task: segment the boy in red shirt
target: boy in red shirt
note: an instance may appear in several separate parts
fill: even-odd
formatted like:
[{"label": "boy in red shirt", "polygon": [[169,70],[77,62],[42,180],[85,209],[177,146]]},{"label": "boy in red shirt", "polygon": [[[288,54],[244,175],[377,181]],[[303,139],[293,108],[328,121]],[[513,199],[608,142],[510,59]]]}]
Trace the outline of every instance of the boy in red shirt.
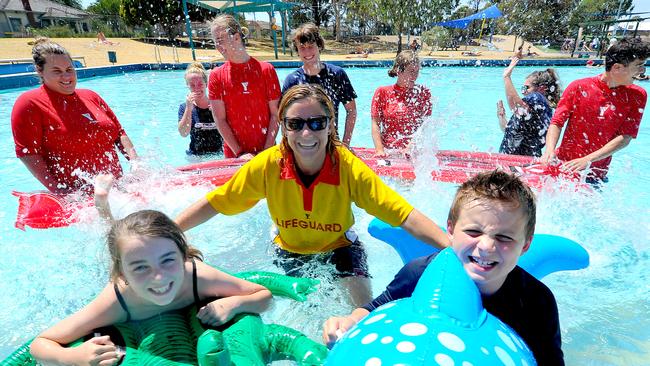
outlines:
[{"label": "boy in red shirt", "polygon": [[[650,53],[650,45],[638,39],[626,38],[611,46],[606,53],[605,72],[598,76],[577,80],[568,85],[561,98],[546,136],[546,150],[541,159],[544,163],[552,162],[556,159],[563,161],[561,166],[564,171],[575,172],[590,168],[586,182],[596,185],[607,180],[607,171],[613,154],[628,145],[631,139],[637,135],[648,95],[644,89],[633,84],[633,78],[645,71],[645,63]],[[561,146],[556,149],[563,126],[568,121]]]},{"label": "boy in red shirt", "polygon": [[278,105],[281,94],[278,77],[272,65],[266,62],[259,61],[248,55],[244,45],[244,32],[232,15],[220,15],[211,23],[212,33],[217,49],[227,61],[211,72],[208,85],[209,97],[213,115],[220,133],[224,140],[223,150],[225,158],[232,158],[247,154],[254,155],[275,144],[275,139],[278,131],[277,114]]}]

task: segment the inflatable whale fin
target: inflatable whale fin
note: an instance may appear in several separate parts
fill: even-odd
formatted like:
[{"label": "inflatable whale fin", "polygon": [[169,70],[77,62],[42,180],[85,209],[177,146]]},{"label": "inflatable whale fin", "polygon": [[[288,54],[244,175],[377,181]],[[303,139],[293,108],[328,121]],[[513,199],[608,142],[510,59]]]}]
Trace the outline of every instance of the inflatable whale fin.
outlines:
[{"label": "inflatable whale fin", "polygon": [[[589,264],[589,254],[581,245],[574,241],[560,236],[547,234],[535,234],[529,250],[519,258],[518,265],[536,278],[540,280],[550,273],[566,270],[577,270],[586,268]],[[435,253],[437,249],[417,239],[401,228],[391,226],[378,219],[373,219],[369,225],[368,232],[374,237],[392,246],[398,253],[404,264],[415,258]]]},{"label": "inflatable whale fin", "polygon": [[[460,325],[472,327],[476,327],[486,316],[483,307],[479,291],[473,282],[466,274],[460,262],[451,248],[447,248],[441,252],[425,270],[412,295],[414,311],[425,317],[433,317],[448,316]],[[440,268],[445,268],[445,271],[440,271]],[[446,294],[443,298],[440,293]]]}]

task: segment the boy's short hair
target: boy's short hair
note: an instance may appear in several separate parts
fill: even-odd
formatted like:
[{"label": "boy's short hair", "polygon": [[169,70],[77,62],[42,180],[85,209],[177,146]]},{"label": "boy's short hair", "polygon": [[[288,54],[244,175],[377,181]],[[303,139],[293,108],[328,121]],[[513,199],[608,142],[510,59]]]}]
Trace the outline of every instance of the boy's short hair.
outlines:
[{"label": "boy's short hair", "polygon": [[641,40],[640,38],[628,38],[630,37],[622,39],[610,46],[605,55],[605,65],[606,71],[609,71],[615,63],[624,64],[622,65],[627,66],[632,62],[636,60],[646,60],[650,54],[650,44]]},{"label": "boy's short hair", "polygon": [[323,51],[325,47],[325,43],[322,37],[319,32],[319,28],[313,23],[305,23],[300,26],[294,30],[292,39],[293,45],[295,50],[298,51],[298,45],[300,44],[315,43],[318,47],[320,51]]},{"label": "boy's short hair", "polygon": [[448,215],[448,221],[451,228],[455,225],[460,215],[461,210],[465,207],[467,203],[480,199],[495,200],[504,203],[510,203],[517,207],[521,208],[523,213],[527,216],[526,231],[526,238],[531,237],[534,233],[536,222],[536,201],[535,196],[529,186],[516,176],[503,171],[495,170],[492,171],[480,173],[470,179],[461,185],[457,191]]}]

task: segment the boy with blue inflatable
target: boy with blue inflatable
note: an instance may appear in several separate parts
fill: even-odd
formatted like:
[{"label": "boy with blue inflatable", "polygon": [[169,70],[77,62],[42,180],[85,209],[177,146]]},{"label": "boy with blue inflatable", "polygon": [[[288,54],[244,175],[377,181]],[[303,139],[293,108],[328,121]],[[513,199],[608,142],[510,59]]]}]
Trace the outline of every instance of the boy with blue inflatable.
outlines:
[{"label": "boy with blue inflatable", "polygon": [[[536,219],[536,206],[534,194],[527,185],[515,176],[501,171],[493,171],[479,174],[466,182],[458,189],[448,216],[447,231],[454,251],[466,272],[478,287],[485,309],[515,330],[528,345],[539,365],[564,365],[557,305],[552,292],[542,283],[517,265],[518,258],[527,251],[532,241]],[[355,310],[347,317],[332,317],[325,322],[323,332],[323,342],[331,348],[339,337],[377,307],[392,301],[410,296],[427,265],[436,257],[436,253],[415,259],[404,266],[382,294],[369,303]]]}]

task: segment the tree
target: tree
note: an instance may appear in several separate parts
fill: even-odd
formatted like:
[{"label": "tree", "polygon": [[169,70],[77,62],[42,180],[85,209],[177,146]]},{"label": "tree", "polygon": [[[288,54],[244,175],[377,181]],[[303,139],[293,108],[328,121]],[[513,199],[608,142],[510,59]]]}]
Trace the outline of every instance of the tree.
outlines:
[{"label": "tree", "polygon": [[530,41],[547,40],[555,40],[564,38],[569,30],[568,25],[568,21],[572,10],[580,0],[501,0],[496,3],[504,15],[504,17],[499,19],[499,32],[507,34],[512,34],[520,36]]},{"label": "tree", "polygon": [[411,32],[420,33],[432,23],[441,20],[448,15],[458,6],[459,0],[421,0],[417,1],[409,0],[376,0],[376,13],[380,20],[392,26],[398,37],[398,54],[402,49],[402,34],[406,32],[410,34]]},{"label": "tree", "polygon": [[[586,22],[615,20],[618,14],[619,8],[620,6],[620,13],[623,14],[634,9],[632,0],[584,0],[580,2],[572,13],[569,22],[569,27],[574,30]],[[596,25],[585,25],[584,29],[587,34],[596,33],[604,26],[595,24]]]},{"label": "tree", "polygon": [[125,28],[124,22],[120,16],[120,10],[121,0],[97,0],[85,10],[96,15],[93,19],[93,23],[92,25],[94,29],[104,32],[108,36],[119,36],[124,35]]},{"label": "tree", "polygon": [[[182,4],[182,2],[177,0],[121,0],[120,14],[127,24],[133,26],[152,24],[159,24],[166,33],[169,39],[173,40],[179,35],[180,31],[179,25],[185,21]],[[207,10],[188,4],[188,14],[193,21],[202,21],[206,19],[210,16],[211,12]]]}]

